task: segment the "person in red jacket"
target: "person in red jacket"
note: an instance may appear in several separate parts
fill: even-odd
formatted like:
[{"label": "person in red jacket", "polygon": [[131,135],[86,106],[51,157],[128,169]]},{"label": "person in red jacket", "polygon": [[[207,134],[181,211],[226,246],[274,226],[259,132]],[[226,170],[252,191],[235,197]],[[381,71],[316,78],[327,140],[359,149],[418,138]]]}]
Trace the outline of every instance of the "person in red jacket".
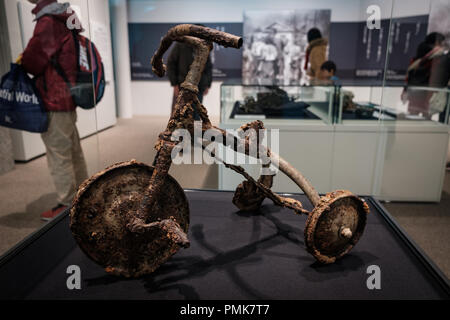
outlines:
[{"label": "person in red jacket", "polygon": [[[40,216],[44,220],[50,220],[70,206],[78,186],[88,177],[86,165],[76,124],[76,108],[66,83],[53,66],[53,61],[57,61],[65,72],[69,81],[75,84],[77,69],[77,58],[75,44],[71,32],[83,32],[80,23],[72,23],[76,16],[68,3],[62,4],[54,0],[27,0],[37,6],[31,11],[36,17],[36,24],[33,35],[22,55],[20,62],[26,71],[35,77],[37,89],[41,96],[45,107],[48,113],[49,122],[48,131],[41,135],[46,148],[48,165],[57,192],[57,204],[55,208],[45,212]],[[73,26],[79,26],[78,30]]]}]

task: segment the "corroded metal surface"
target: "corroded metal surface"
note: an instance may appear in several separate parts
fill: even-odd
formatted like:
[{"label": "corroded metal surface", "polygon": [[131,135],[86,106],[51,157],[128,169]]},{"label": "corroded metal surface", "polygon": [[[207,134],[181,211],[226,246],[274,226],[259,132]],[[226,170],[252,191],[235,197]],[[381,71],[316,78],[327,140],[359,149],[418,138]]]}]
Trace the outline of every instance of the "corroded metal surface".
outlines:
[{"label": "corroded metal surface", "polygon": [[[205,27],[189,25],[179,25],[169,30],[152,59],[153,72],[162,77],[166,69],[161,58],[173,41],[182,41],[194,47],[194,61],[177,97],[175,107],[164,132],[160,134],[155,147],[157,151],[153,167],[133,161],[117,164],[95,175],[80,186],[71,211],[71,227],[73,235],[83,251],[109,273],[129,277],[136,277],[151,273],[173,255],[178,249],[189,245],[187,234],[189,219],[189,208],[183,190],[168,173],[172,163],[171,154],[177,142],[172,140],[172,134],[177,129],[186,129],[194,136],[194,113],[198,114],[202,122],[202,131],[210,130],[223,138],[223,144],[247,155],[256,143],[259,150],[258,156],[267,156],[270,162],[266,167],[274,164],[303,190],[315,208],[311,213],[305,210],[299,200],[277,195],[272,191],[273,175],[263,175],[256,181],[242,167],[225,163],[217,157],[227,167],[247,178],[237,189],[232,202],[242,210],[257,210],[265,198],[269,198],[277,205],[291,209],[298,214],[309,214],[304,236],[308,251],[321,263],[331,263],[348,252],[358,241],[364,229],[368,207],[365,202],[347,191],[338,191],[321,198],[309,181],[297,170],[281,157],[260,144],[261,136],[253,139],[237,137],[211,124],[206,109],[197,99],[198,83],[213,42],[226,46],[241,48],[242,38]],[[243,131],[250,129],[264,129],[262,121],[255,121],[241,127]]]},{"label": "corroded metal surface", "polygon": [[137,277],[152,272],[163,263],[181,247],[190,245],[186,234],[188,228],[189,210],[183,190],[168,174],[172,162],[171,153],[176,144],[172,139],[172,133],[177,129],[187,129],[193,136],[195,108],[203,123],[203,130],[211,126],[206,110],[197,99],[199,81],[213,43],[239,48],[242,44],[242,38],[223,32],[205,27],[190,25],[179,25],[169,30],[162,40],[158,49],[151,60],[153,72],[159,76],[163,76],[166,68],[161,58],[173,41],[182,41],[194,47],[194,60],[177,98],[176,104],[165,131],[161,133],[155,147],[157,151],[153,167],[134,162],[117,164],[95,175],[82,185],[74,201],[71,213],[71,227],[73,235],[84,252],[96,262],[103,266],[107,272],[128,277]]},{"label": "corroded metal surface", "polygon": [[348,191],[340,190],[328,194],[320,199],[319,203],[309,215],[304,232],[307,251],[313,255],[319,262],[326,264],[333,263],[339,258],[348,253],[359,240],[365,228],[367,214],[369,213],[369,208],[365,201],[359,198]]},{"label": "corroded metal surface", "polygon": [[[234,196],[232,201],[234,205],[242,211],[257,211],[260,207],[266,196],[257,185],[249,181],[246,180],[239,184],[235,191]],[[262,176],[258,179],[258,183],[259,183],[265,186],[269,189],[272,187],[273,180],[273,176]]]},{"label": "corroded metal surface", "polygon": [[154,170],[152,167],[133,161],[116,164],[98,173],[82,184],[76,196],[71,211],[71,220],[70,227],[77,242],[83,251],[92,259],[105,268],[108,273],[129,277],[136,277],[152,272],[171,257],[180,247],[189,245],[185,236],[188,230],[189,220],[189,207],[183,191],[176,181],[167,175],[164,184],[164,193],[159,196],[155,205],[149,210],[141,227],[131,231],[129,223],[135,219],[135,215]]},{"label": "corroded metal surface", "polygon": [[[236,188],[232,202],[237,207],[243,211],[257,211],[266,197],[264,193],[258,185],[247,180],[245,180]],[[245,134],[250,129],[254,131],[250,135],[246,134],[245,137],[246,144],[255,144],[259,146],[264,138],[264,126],[263,122],[257,120],[244,125],[240,127],[240,131]],[[272,188],[274,175],[261,175],[258,180],[257,183],[268,188]],[[263,168],[268,169],[270,166],[270,162],[262,165]]]}]

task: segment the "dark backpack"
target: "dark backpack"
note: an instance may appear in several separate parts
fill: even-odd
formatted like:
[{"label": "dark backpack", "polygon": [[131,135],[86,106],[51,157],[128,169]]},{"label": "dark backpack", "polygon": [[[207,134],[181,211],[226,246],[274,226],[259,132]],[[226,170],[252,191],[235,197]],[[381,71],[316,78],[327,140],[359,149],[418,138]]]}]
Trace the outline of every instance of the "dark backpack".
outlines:
[{"label": "dark backpack", "polygon": [[104,95],[105,87],[105,79],[104,66],[100,55],[94,43],[87,38],[72,30],[71,34],[75,45],[77,66],[76,82],[74,85],[69,81],[67,76],[63,69],[56,59],[52,59],[53,66],[58,73],[65,81],[69,89],[75,105],[85,109],[92,109],[98,104]]}]

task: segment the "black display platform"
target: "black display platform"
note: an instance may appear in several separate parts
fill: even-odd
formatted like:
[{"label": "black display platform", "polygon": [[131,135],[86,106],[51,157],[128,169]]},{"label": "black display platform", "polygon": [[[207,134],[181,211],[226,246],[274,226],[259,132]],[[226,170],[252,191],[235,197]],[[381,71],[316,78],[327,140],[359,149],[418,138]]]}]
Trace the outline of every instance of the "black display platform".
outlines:
[{"label": "black display platform", "polygon": [[[303,236],[306,216],[297,216],[288,210],[277,207],[266,199],[260,214],[239,213],[231,202],[233,192],[189,191],[185,194],[190,201],[191,219],[189,235],[191,247],[180,251],[152,275],[143,278],[129,280],[108,275],[80,251],[70,234],[68,212],[63,214],[2,257],[0,261],[0,299],[228,299],[439,299],[448,299],[450,295],[448,280],[405,235],[379,203],[371,198],[367,198],[371,211],[364,235],[355,248],[346,256],[333,265],[320,266],[306,251]],[[81,270],[81,290],[68,290],[66,283],[69,276],[66,272],[69,265],[78,265]],[[369,290],[366,283],[369,276],[366,269],[372,265],[378,265],[381,271],[381,290]],[[298,198],[308,210],[310,206],[305,196],[298,194]]]}]

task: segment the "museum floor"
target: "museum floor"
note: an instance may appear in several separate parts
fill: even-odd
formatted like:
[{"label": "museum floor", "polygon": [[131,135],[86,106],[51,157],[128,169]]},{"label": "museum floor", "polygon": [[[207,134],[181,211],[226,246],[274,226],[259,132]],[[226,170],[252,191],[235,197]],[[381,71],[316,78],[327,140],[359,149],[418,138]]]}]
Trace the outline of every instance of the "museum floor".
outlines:
[{"label": "museum floor", "polygon": [[[41,157],[24,164],[17,164],[14,170],[0,177],[0,255],[44,224],[40,219],[40,213],[54,206],[55,196],[52,183],[48,171],[45,157]],[[152,163],[155,152],[153,146],[158,133],[162,131],[168,118],[139,116],[132,119],[120,119],[115,127],[106,130],[97,135],[84,139],[82,143],[89,169],[90,174],[116,162],[129,160],[133,158],[146,163]],[[442,198],[440,204],[418,203],[385,203],[384,205],[411,237],[440,268],[450,279],[450,201],[450,172],[446,173]],[[217,166],[199,165],[182,165],[173,166],[170,173],[176,178],[183,188],[210,189],[217,189]]]}]

